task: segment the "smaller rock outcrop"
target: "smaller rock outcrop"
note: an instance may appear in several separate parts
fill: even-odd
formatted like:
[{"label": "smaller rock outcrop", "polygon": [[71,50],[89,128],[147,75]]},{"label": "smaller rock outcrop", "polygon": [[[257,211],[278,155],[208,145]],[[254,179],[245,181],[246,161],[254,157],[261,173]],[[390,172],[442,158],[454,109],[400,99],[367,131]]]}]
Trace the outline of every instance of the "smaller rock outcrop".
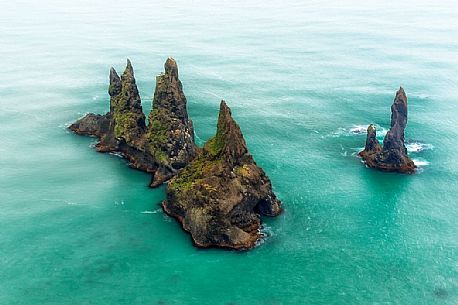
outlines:
[{"label": "smaller rock outcrop", "polygon": [[100,139],[95,148],[100,152],[118,152],[128,159],[131,167],[154,174],[150,186],[155,187],[170,179],[178,170],[186,165],[195,157],[197,150],[194,140],[192,121],[188,118],[186,101],[178,75],[178,68],[174,59],[168,58],[165,64],[165,73],[157,77],[152,110],[149,116],[149,121],[146,125],[140,97],[134,75],[134,70],[129,59],[124,72],[120,78],[114,68],[110,70],[108,91],[110,98],[110,111],[104,115],[88,114],[71,125],[69,129],[78,134],[95,136]]},{"label": "smaller rock outcrop", "polygon": [[376,155],[381,153],[382,149],[382,148],[379,142],[376,137],[376,129],[375,125],[372,124],[371,123],[367,129],[367,136],[366,141],[365,148],[363,152],[367,155]]},{"label": "smaller rock outcrop", "polygon": [[413,161],[408,156],[404,141],[404,133],[407,123],[407,97],[403,88],[401,87],[397,92],[392,106],[391,107],[391,127],[384,139],[382,147],[376,137],[376,129],[374,125],[370,124],[367,130],[367,135],[365,149],[359,153],[367,166],[385,171],[391,171],[405,173],[413,173],[416,167]]},{"label": "smaller rock outcrop", "polygon": [[230,108],[223,101],[221,102],[216,135],[206,143],[201,154],[197,157],[169,181],[167,188],[167,198],[162,204],[164,210],[167,214],[176,218],[181,224],[184,230],[190,233],[195,245],[202,247],[221,247],[241,250],[252,248],[261,237],[260,229],[261,223],[259,214],[270,216],[276,216],[282,212],[281,204],[273,192],[270,180],[261,168],[257,166],[251,155],[248,151],[246,143],[239,127],[232,117]]}]

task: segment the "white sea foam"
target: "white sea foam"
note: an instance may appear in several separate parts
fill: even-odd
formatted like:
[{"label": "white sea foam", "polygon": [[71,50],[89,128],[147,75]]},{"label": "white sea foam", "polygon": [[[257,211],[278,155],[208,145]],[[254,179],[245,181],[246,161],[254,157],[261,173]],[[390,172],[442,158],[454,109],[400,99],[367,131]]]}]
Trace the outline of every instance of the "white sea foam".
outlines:
[{"label": "white sea foam", "polygon": [[259,246],[265,242],[267,240],[265,239],[274,235],[273,232],[272,228],[268,226],[262,225],[258,232],[260,235],[260,239],[259,237],[255,244],[255,247]]},{"label": "white sea foam", "polygon": [[350,149],[352,150],[351,156],[355,156],[359,157],[358,153],[359,155],[359,151],[360,153],[363,149],[364,151],[364,147],[357,147],[359,148],[354,148]]},{"label": "white sea foam", "polygon": [[419,158],[417,159],[413,159],[414,164],[419,167],[426,166],[427,166],[431,163],[429,162],[424,159]]},{"label": "white sea foam", "polygon": [[362,134],[367,133],[367,126],[365,125],[354,125],[353,127],[349,129],[349,132],[355,134]]},{"label": "white sea foam", "polygon": [[260,233],[261,233],[263,237],[267,237],[275,235],[273,234],[273,230],[272,227],[268,226],[267,227],[264,223],[264,225],[262,225],[260,229]]},{"label": "white sea foam", "polygon": [[426,94],[420,94],[417,96],[421,99],[426,99],[430,98],[430,96]]},{"label": "white sea foam", "polygon": [[347,156],[347,152],[345,148],[344,148],[342,144],[340,144],[341,150],[340,154],[342,154],[340,155],[346,157]]},{"label": "white sea foam", "polygon": [[341,137],[339,136],[344,135],[348,134],[348,130],[346,128],[340,127],[330,135],[333,137]]},{"label": "white sea foam", "polygon": [[67,121],[67,122],[59,124],[58,127],[66,130],[67,131],[68,131],[68,127],[73,123],[75,122],[73,121]]},{"label": "white sea foam", "polygon": [[152,211],[145,210],[147,211],[143,211],[140,213],[145,214],[154,214],[158,213],[162,211],[161,209],[157,209]]},{"label": "white sea foam", "polygon": [[[340,127],[336,130],[337,131],[332,132],[330,136],[335,137],[346,136],[363,135],[367,133],[367,128],[369,124],[365,125],[352,125],[354,126],[348,128]],[[388,131],[386,128],[376,125],[377,134],[377,138],[381,138],[382,140]]]},{"label": "white sea foam", "polygon": [[120,158],[124,158],[123,154],[119,152],[111,152],[108,154],[113,155]]},{"label": "white sea foam", "polygon": [[261,245],[265,242],[265,235],[264,237],[261,233],[261,238],[258,238],[255,243],[255,247],[257,247]]},{"label": "white sea foam", "polygon": [[435,147],[431,144],[421,143],[417,142],[413,142],[411,143],[407,143],[406,145],[407,151],[411,153],[415,153],[420,152],[426,150],[430,150],[434,148]]},{"label": "white sea foam", "polygon": [[377,125],[376,128],[377,133],[377,137],[382,137],[383,139],[386,135],[389,129],[387,129],[383,127],[381,127]]}]

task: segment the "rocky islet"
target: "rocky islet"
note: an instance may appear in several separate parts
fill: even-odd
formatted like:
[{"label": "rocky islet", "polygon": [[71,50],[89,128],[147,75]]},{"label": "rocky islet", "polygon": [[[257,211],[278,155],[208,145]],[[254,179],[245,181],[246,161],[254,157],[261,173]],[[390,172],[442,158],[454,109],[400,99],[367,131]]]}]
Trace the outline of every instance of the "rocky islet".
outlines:
[{"label": "rocky islet", "polygon": [[171,179],[167,186],[167,198],[162,205],[165,212],[179,221],[184,229],[189,232],[195,245],[201,247],[220,247],[240,250],[253,248],[262,236],[260,215],[277,216],[282,212],[281,203],[273,193],[271,182],[262,169],[257,166],[248,150],[240,128],[232,117],[231,111],[224,101],[221,102],[216,135],[207,142],[202,150],[197,147],[194,140],[193,124],[187,113],[187,103],[178,74],[178,68],[175,60],[169,57],[165,64],[165,72],[157,76],[152,108],[146,123],[131,62],[127,59],[127,65],[121,77],[111,67],[109,79],[110,111],[104,115],[90,113],[69,126],[70,130],[81,135],[96,136],[99,140],[95,149],[100,152],[117,152],[127,159],[131,167],[153,174],[150,187],[155,187]]},{"label": "rocky islet", "polygon": [[408,108],[407,107],[407,97],[404,90],[401,86],[396,95],[394,101],[391,107],[391,127],[384,139],[382,147],[376,137],[376,127],[372,124],[368,126],[365,148],[359,154],[368,167],[375,168],[383,171],[387,171],[405,173],[414,173],[416,167],[414,163],[408,156],[404,140],[404,134],[407,123]]}]

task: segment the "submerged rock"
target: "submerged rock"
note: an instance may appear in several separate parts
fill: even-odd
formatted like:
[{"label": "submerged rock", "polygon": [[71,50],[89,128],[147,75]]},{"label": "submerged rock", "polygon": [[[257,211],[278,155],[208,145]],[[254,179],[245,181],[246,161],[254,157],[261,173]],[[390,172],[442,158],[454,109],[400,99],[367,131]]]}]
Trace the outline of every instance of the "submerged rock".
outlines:
[{"label": "submerged rock", "polygon": [[222,100],[220,108],[216,135],[206,143],[201,154],[169,181],[167,188],[167,198],[162,204],[164,211],[178,220],[184,229],[190,233],[195,244],[200,247],[222,247],[236,249],[251,249],[261,237],[260,229],[261,223],[259,214],[270,216],[275,216],[280,214],[282,210],[280,201],[276,197],[272,190],[271,182],[262,169],[257,166],[248,150],[243,136],[239,127],[232,117],[229,107]]},{"label": "submerged rock", "polygon": [[177,170],[183,167],[196,156],[196,151],[192,122],[188,118],[186,106],[186,99],[183,93],[181,83],[178,78],[178,70],[175,60],[169,58],[165,64],[165,73],[157,77],[157,81],[152,110],[149,116],[149,122],[147,127],[141,104],[141,100],[136,83],[131,62],[127,59],[127,66],[120,78],[112,67],[109,75],[110,83],[108,90],[110,97],[110,111],[104,115],[89,114],[68,127],[77,134],[97,136],[100,140],[96,147],[98,152],[119,152],[130,161],[130,166],[153,174],[151,185],[153,187],[158,186],[173,176]]},{"label": "submerged rock", "polygon": [[408,156],[404,141],[404,133],[407,123],[407,97],[402,86],[397,92],[392,106],[391,107],[391,127],[384,139],[382,148],[379,142],[376,138],[376,130],[374,125],[369,125],[367,132],[367,136],[365,149],[358,154],[363,158],[363,159],[367,166],[385,171],[392,171],[404,173],[413,173],[416,167],[413,161]]}]

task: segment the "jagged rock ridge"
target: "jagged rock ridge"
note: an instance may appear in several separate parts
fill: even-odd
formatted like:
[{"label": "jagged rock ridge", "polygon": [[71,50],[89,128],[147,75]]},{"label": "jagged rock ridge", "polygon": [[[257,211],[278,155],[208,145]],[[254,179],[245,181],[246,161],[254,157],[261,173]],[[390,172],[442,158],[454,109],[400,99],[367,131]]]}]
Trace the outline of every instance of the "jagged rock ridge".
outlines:
[{"label": "jagged rock ridge", "polygon": [[261,236],[260,229],[261,222],[259,214],[270,216],[276,216],[282,212],[281,204],[273,192],[270,180],[261,168],[257,166],[248,150],[243,136],[239,127],[232,117],[229,107],[222,100],[220,108],[216,135],[206,143],[201,154],[169,181],[167,189],[167,198],[162,204],[165,212],[178,220],[184,229],[190,233],[195,244],[200,247],[222,247],[236,249],[248,249],[253,247]]},{"label": "jagged rock ridge", "polygon": [[109,77],[110,83],[108,90],[110,97],[110,110],[106,115],[89,114],[68,127],[77,134],[97,136],[100,140],[96,147],[97,151],[104,152],[119,152],[130,161],[130,166],[153,174],[151,185],[153,187],[157,186],[169,179],[181,168],[187,164],[195,157],[197,148],[194,142],[194,135],[192,123],[187,114],[186,101],[178,75],[178,68],[174,59],[168,58],[165,64],[165,73],[157,77],[152,110],[149,116],[149,123],[146,125],[140,97],[136,83],[131,62],[127,59],[127,65],[123,74],[119,77],[114,68],[111,68]]},{"label": "jagged rock ridge", "polygon": [[405,173],[413,173],[416,167],[413,161],[408,156],[404,141],[404,133],[407,123],[407,97],[403,88],[401,87],[397,92],[393,103],[391,107],[391,127],[384,139],[382,147],[376,137],[376,129],[374,125],[370,124],[367,130],[367,135],[365,149],[358,154],[363,158],[363,159],[367,166],[385,171],[393,171]]}]

